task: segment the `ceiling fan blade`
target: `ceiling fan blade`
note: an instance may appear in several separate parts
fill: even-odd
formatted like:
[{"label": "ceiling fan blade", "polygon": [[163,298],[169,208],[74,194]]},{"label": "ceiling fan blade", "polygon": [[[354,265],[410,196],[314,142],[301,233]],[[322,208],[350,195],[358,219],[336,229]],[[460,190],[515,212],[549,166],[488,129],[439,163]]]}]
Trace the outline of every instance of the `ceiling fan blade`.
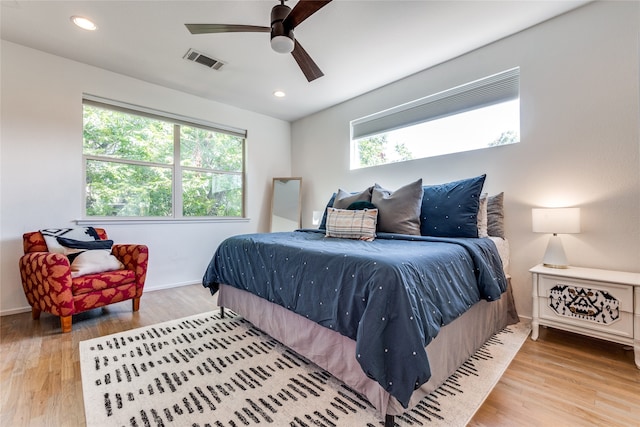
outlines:
[{"label": "ceiling fan blade", "polygon": [[293,29],[310,16],[329,3],[331,0],[320,1],[308,0],[299,0],[298,2],[284,20],[283,24],[285,28]]},{"label": "ceiling fan blade", "polygon": [[225,33],[226,32],[271,32],[271,27],[245,25],[223,24],[185,24],[188,30],[193,34]]},{"label": "ceiling fan blade", "polygon": [[323,73],[296,39],[294,50],[292,51],[292,55],[298,64],[303,73],[309,82],[325,75]]}]

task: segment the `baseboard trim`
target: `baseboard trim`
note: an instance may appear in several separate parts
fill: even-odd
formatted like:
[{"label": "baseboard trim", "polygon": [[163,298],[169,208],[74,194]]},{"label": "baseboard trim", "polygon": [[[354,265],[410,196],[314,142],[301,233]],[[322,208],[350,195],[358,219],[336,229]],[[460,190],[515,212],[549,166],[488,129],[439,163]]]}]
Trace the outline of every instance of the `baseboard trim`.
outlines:
[{"label": "baseboard trim", "polygon": [[[194,281],[190,281],[188,282],[183,282],[167,284],[158,286],[150,287],[145,287],[144,292],[151,292],[155,291],[168,289],[175,288],[197,284],[199,284],[202,282]],[[0,310],[0,317],[31,312],[31,306],[25,306],[27,307],[22,307],[4,310]]]},{"label": "baseboard trim", "polygon": [[202,284],[201,283],[200,281],[190,281],[186,282],[183,282],[167,284],[153,287],[148,287],[150,288],[145,287],[144,292],[151,292],[155,291],[162,290],[187,286],[198,284]]},{"label": "baseboard trim", "polygon": [[29,312],[31,312],[31,308],[30,306],[26,306],[26,307],[11,309],[0,311],[0,317],[8,316],[11,315],[24,313]]}]

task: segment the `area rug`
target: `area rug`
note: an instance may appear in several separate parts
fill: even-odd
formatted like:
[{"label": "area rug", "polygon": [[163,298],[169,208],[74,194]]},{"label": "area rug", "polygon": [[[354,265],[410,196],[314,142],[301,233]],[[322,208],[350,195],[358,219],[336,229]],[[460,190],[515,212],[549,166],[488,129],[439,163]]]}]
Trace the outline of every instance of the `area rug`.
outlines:
[{"label": "area rug", "polygon": [[[379,426],[384,424],[366,399],[319,367],[308,361],[259,330],[243,318],[226,310],[224,319],[215,311],[81,342],[80,349],[82,382],[87,426],[205,426],[230,427],[266,424],[277,426]],[[521,323],[509,327],[496,334],[442,385],[413,409],[394,419],[398,426],[465,426],[497,382],[528,334],[530,328]]]}]

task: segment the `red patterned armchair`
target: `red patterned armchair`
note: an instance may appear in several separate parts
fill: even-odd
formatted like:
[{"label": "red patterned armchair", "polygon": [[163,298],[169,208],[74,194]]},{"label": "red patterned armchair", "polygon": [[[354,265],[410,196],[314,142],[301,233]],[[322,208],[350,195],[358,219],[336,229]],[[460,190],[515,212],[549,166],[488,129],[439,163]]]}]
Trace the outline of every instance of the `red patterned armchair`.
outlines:
[{"label": "red patterned armchair", "polygon": [[[132,299],[133,311],[138,311],[145,281],[148,261],[148,249],[146,245],[124,244],[114,244],[111,253],[124,265],[124,269],[73,277],[69,260],[64,254],[49,252],[43,235],[39,231],[24,233],[23,238],[24,256],[20,258],[19,265],[23,288],[29,303],[32,307],[32,318],[38,320],[42,311],[61,317],[62,332],[70,332],[72,328],[72,315],[88,310],[125,300]],[[101,240],[107,240],[105,229],[95,228]]]}]

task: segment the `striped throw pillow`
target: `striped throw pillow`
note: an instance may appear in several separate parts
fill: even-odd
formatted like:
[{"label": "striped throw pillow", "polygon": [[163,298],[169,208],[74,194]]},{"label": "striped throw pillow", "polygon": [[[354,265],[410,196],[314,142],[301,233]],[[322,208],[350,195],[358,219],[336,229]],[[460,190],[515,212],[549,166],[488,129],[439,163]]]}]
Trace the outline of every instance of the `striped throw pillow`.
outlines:
[{"label": "striped throw pillow", "polygon": [[378,209],[352,210],[347,210],[332,208],[327,208],[326,236],[331,237],[362,240],[369,241],[373,241],[376,236],[376,232]]}]

